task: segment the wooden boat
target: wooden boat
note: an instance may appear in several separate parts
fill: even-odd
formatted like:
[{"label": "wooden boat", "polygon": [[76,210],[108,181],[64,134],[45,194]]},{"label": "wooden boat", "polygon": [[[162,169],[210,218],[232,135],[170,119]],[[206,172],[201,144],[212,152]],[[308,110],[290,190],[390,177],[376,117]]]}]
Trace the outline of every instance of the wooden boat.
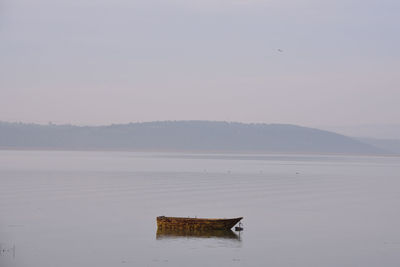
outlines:
[{"label": "wooden boat", "polygon": [[229,230],[240,221],[243,217],[234,218],[228,219],[212,219],[198,218],[176,217],[172,217],[159,216],[157,219],[157,225],[158,229],[174,229],[197,230]]},{"label": "wooden boat", "polygon": [[158,228],[156,234],[156,239],[160,240],[162,239],[185,238],[214,238],[229,239],[240,240],[240,237],[231,230],[196,230],[180,229]]}]

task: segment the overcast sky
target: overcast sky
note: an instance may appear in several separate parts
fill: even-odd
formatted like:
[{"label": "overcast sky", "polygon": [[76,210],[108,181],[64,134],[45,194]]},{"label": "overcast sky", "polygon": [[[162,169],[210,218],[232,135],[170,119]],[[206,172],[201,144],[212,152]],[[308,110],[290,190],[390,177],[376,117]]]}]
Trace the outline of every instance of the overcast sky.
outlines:
[{"label": "overcast sky", "polygon": [[400,1],[396,0],[198,0],[78,0],[0,0],[0,121],[16,121],[46,123],[101,124],[159,120],[218,120],[275,123],[290,123],[308,126],[368,124],[381,123],[387,124],[400,123]]}]

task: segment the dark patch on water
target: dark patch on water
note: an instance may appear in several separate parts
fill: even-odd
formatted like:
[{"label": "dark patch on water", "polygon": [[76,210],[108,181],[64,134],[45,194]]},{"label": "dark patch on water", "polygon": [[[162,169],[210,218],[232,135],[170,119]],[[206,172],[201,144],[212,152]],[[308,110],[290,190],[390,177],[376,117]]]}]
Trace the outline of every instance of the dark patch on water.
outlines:
[{"label": "dark patch on water", "polygon": [[17,246],[13,245],[12,246],[0,243],[0,256],[5,257],[12,257],[14,260],[16,253],[16,247]]}]

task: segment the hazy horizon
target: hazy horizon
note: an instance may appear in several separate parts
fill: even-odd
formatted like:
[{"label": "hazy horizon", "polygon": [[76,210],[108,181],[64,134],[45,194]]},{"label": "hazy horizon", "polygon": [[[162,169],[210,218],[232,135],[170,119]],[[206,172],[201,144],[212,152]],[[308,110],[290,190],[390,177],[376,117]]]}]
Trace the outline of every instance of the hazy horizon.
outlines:
[{"label": "hazy horizon", "polygon": [[99,125],[137,121],[192,120],[232,121],[293,124],[313,127],[342,125],[347,126],[369,124],[398,124],[400,90],[398,72],[400,61],[398,26],[400,3],[394,0],[374,1],[327,1],[301,0],[288,2],[272,0],[228,1],[195,1],[187,2],[178,0],[158,1],[81,1],[77,2],[41,0],[5,0],[1,2],[0,35],[0,115],[0,121],[20,121],[46,124],[50,121],[57,124]]},{"label": "hazy horizon", "polygon": [[370,140],[360,140],[335,133],[318,129],[286,124],[249,124],[229,122],[203,121],[163,121],[126,124],[118,124],[92,127],[88,126],[81,127],[70,125],[60,125],[52,124],[46,125],[11,123],[0,123],[0,148],[11,149],[77,149],[90,150],[94,149],[144,151],[184,151],[189,152],[198,151],[218,153],[223,152],[233,153],[237,152],[246,153],[311,153],[322,154],[392,155],[400,153],[400,140],[391,143],[383,142],[370,144]]},{"label": "hazy horizon", "polygon": [[[345,125],[310,125],[290,124],[286,125],[293,125],[323,130],[332,132],[351,137],[362,137],[366,138],[387,139],[391,139],[400,140],[400,124],[367,124]],[[21,123],[26,124],[49,125],[62,125],[81,126],[79,127],[88,126],[104,126],[119,125],[141,123],[164,122],[168,121],[172,122],[193,121],[208,121],[206,120],[186,120],[144,121],[132,121],[124,123],[120,123],[96,124],[58,123],[52,121],[44,122],[13,121],[4,121],[0,120],[0,123]],[[209,120],[209,122],[225,122],[232,123],[255,124],[287,124],[276,122],[277,123],[259,122],[251,122],[231,121],[227,121]]]}]

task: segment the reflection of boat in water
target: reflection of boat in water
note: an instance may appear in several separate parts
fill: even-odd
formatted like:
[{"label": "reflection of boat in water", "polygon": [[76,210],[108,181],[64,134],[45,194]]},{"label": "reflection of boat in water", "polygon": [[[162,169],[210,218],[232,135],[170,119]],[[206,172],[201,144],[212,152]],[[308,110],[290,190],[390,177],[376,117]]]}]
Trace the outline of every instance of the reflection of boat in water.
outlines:
[{"label": "reflection of boat in water", "polygon": [[200,230],[178,229],[171,229],[159,228],[157,229],[156,238],[158,240],[170,238],[179,238],[183,237],[190,238],[214,238],[231,239],[240,240],[240,236],[236,234],[231,230]]},{"label": "reflection of boat in water", "polygon": [[157,219],[157,225],[158,229],[168,229],[191,230],[229,230],[240,221],[243,217],[228,219],[208,219],[194,218],[176,217],[172,217],[158,216]]}]

